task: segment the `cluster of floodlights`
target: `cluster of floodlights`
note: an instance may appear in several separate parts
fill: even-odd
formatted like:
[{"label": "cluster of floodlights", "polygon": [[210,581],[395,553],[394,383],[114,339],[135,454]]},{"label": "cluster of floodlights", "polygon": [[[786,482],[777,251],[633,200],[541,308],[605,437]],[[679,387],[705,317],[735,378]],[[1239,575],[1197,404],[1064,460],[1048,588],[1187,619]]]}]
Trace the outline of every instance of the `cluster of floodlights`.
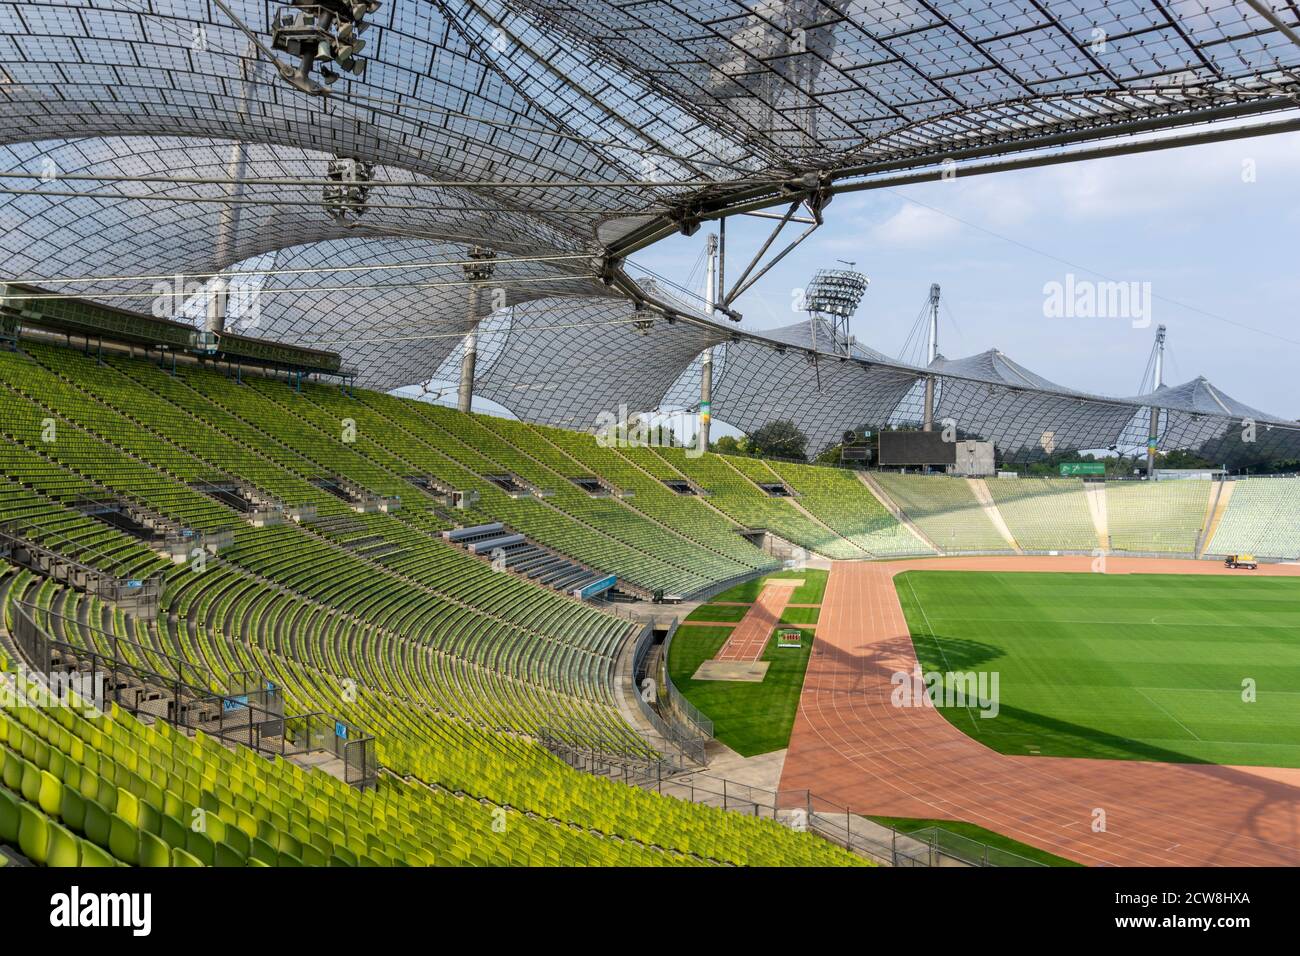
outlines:
[{"label": "cluster of floodlights", "polygon": [[272,46],[298,59],[297,70],[287,77],[297,88],[310,93],[321,93],[323,88],[309,75],[319,63],[319,74],[327,87],[339,80],[339,74],[325,64],[332,63],[341,70],[359,78],[364,75],[366,61],[357,56],[366,44],[359,36],[370,26],[364,19],[366,15],[374,13],[381,5],[379,0],[294,0],[294,6],[279,8],[272,23]]},{"label": "cluster of floodlights", "polygon": [[845,318],[852,316],[863,298],[870,281],[865,275],[849,270],[836,270],[822,269],[817,272],[805,293],[805,311]]},{"label": "cluster of floodlights", "polygon": [[323,188],[323,203],[328,213],[337,221],[349,225],[364,213],[371,188],[369,184],[373,175],[373,165],[354,158],[335,158],[330,161],[327,171],[327,183]]}]

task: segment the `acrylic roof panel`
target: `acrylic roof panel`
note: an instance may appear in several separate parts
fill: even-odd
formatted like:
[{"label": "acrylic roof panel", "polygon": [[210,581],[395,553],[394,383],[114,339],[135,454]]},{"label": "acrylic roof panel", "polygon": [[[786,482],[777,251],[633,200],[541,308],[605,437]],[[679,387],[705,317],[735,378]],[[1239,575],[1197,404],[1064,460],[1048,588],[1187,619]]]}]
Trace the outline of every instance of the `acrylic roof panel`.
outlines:
[{"label": "acrylic roof panel", "polygon": [[[595,278],[605,249],[696,202],[730,203],[749,195],[779,196],[793,179],[818,171],[853,179],[868,169],[911,169],[958,151],[990,157],[1052,144],[1057,136],[1120,135],[1124,120],[1220,119],[1281,110],[1300,92],[1296,5],[1274,3],[1273,20],[1232,0],[763,0],[386,0],[371,18],[365,79],[342,79],[326,99],[292,89],[260,52],[278,5],[264,1],[82,0],[71,5],[0,0],[0,171],[43,174],[0,198],[0,275],[140,309],[154,305],[158,277],[264,270],[241,317],[265,336],[339,349],[364,384],[385,388],[422,381],[453,360],[470,319],[460,262],[475,244],[498,253],[494,289],[474,314],[486,318],[479,391],[532,420],[584,427],[597,411],[694,403],[701,349],[716,345],[714,415],[746,429],[787,416],[821,446],[861,423],[914,419],[919,370],[858,344],[837,356],[827,326],[802,323],[758,334],[692,316],[689,321],[642,313]],[[1009,448],[1041,446],[1044,432],[1083,448],[1115,444],[1148,403],[1167,407],[1167,433],[1190,442],[1230,441],[1224,422],[1252,416],[1289,435],[1294,428],[1197,383],[1127,400],[1085,395],[1041,378],[997,352],[939,363],[939,409]],[[322,209],[320,180],[334,156],[377,164],[365,216],[346,226]]]},{"label": "acrylic roof panel", "polygon": [[[91,0],[72,6],[36,2],[0,3],[0,27],[10,46],[0,87],[11,121],[0,135],[7,141],[140,134],[228,137],[349,155],[429,175],[500,183],[579,178],[614,181],[650,166],[664,181],[658,189],[583,189],[561,192],[562,201],[587,213],[660,208],[690,180],[735,183],[761,171],[789,174],[1003,138],[1045,135],[1054,130],[1129,116],[1179,112],[1293,89],[1300,47],[1247,5],[1220,0],[1170,4],[1148,0],[987,0],[952,4],[903,0],[795,0],[747,4],[731,0],[554,1],[390,0],[371,16],[366,77],[341,81],[327,104],[288,87],[220,6]],[[230,0],[232,14],[266,46],[275,3]],[[557,196],[518,188],[512,197],[543,211]],[[590,238],[595,224],[577,213],[552,215]]]}]

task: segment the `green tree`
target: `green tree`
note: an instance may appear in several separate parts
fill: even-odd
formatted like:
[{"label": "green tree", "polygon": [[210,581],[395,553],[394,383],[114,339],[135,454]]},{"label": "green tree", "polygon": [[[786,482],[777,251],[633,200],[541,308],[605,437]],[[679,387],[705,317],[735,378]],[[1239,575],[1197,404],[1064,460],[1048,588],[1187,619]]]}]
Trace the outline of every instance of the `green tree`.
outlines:
[{"label": "green tree", "polygon": [[748,446],[756,455],[763,456],[806,460],[807,438],[790,420],[776,420],[763,425],[749,436]]},{"label": "green tree", "polygon": [[1181,469],[1196,469],[1217,467],[1209,461],[1185,449],[1175,449],[1168,452],[1156,454],[1156,468]]}]

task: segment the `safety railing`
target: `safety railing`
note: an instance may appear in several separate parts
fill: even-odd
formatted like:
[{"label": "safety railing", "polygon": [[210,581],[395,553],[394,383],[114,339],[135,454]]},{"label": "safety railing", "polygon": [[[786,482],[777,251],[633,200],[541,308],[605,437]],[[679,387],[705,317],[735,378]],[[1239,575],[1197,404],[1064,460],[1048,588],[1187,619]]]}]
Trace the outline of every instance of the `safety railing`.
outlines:
[{"label": "safety railing", "polygon": [[664,795],[774,821],[795,830],[811,833],[883,865],[909,867],[954,866],[1012,866],[1035,867],[1045,865],[1007,850],[986,845],[940,828],[927,828],[911,834],[880,823],[805,789],[770,790],[699,772],[664,777],[641,785]]},{"label": "safety railing", "polygon": [[[0,556],[60,583],[118,605],[142,618],[152,618],[156,615],[162,588],[162,575],[156,574],[140,579],[125,578],[68,556],[58,550],[59,546],[72,546],[76,543],[59,536],[41,532],[39,528],[19,522],[10,522],[0,526]],[[88,551],[86,558],[104,557],[106,563],[111,559]]]},{"label": "safety railing", "polygon": [[[662,739],[656,746],[666,745],[675,750],[687,761],[702,767],[707,761],[707,746],[711,736],[711,723],[707,734],[699,726],[681,719],[678,712],[666,706],[670,698],[665,696],[662,675],[666,675],[666,668],[659,668],[654,676],[647,673],[646,662],[654,643],[654,620],[644,624],[637,640],[633,655],[633,693],[642,716]],[[677,623],[674,619],[671,629],[675,629]]]},{"label": "safety railing", "polygon": [[[60,682],[61,675],[75,675],[79,687],[93,686],[95,692],[89,703],[101,712],[113,704],[130,713],[155,718],[184,729],[198,731],[230,743],[244,745],[264,754],[288,757],[324,750],[344,761],[346,782],[363,789],[377,784],[378,772],[374,737],[353,724],[328,714],[314,713],[285,716],[283,695],[275,684],[250,671],[232,674],[223,685],[212,673],[188,661],[26,603],[15,604],[12,642],[35,676],[48,683]],[[80,645],[56,638],[37,622],[43,616],[83,635],[87,643]],[[161,673],[158,668],[165,667],[172,673]]]},{"label": "safety railing", "polygon": [[668,663],[672,642],[680,625],[680,619],[674,619],[663,642],[662,657],[662,677],[661,684],[663,691],[660,701],[661,707],[681,722],[695,728],[699,735],[712,739],[714,735],[714,726],[712,720],[699,711],[676,687],[672,679]]},{"label": "safety railing", "polygon": [[597,776],[605,777],[634,786],[652,786],[684,769],[683,762],[668,748],[658,755],[634,754],[614,742],[576,735],[570,730],[542,727],[536,733],[536,740],[553,755],[575,769]]}]

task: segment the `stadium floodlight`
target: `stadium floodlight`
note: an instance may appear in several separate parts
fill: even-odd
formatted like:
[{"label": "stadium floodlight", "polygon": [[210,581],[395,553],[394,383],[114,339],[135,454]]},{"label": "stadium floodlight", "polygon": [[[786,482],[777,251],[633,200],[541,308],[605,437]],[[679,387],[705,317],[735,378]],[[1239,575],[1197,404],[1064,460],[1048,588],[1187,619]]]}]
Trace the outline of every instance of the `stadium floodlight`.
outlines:
[{"label": "stadium floodlight", "polygon": [[[341,0],[294,0],[294,6],[277,9],[272,19],[272,47],[298,59],[297,70],[285,74],[295,87],[309,93],[320,94],[325,89],[311,77],[312,70],[320,64],[333,62],[341,69],[357,78],[364,77],[366,62],[357,57],[366,43],[359,36],[370,26],[362,18],[380,8],[377,0],[352,4]],[[339,74],[322,65],[319,72],[326,87],[337,81]]]},{"label": "stadium floodlight", "polygon": [[836,270],[822,269],[816,273],[806,292],[805,300],[806,310],[813,313],[841,317],[848,317],[854,314],[870,283],[869,279],[863,274],[849,270]]},{"label": "stadium floodlight", "polygon": [[856,311],[871,281],[865,275],[851,269],[822,269],[815,274],[805,293],[805,309],[811,316],[814,347],[816,347],[816,317],[821,316],[829,323],[832,336],[831,350],[847,356],[851,349],[853,338],[850,332],[849,321]]},{"label": "stadium floodlight", "polygon": [[346,225],[352,225],[365,211],[370,189],[369,184],[373,175],[373,165],[354,158],[334,158],[329,164],[326,177],[328,182],[323,188],[323,203],[328,213],[337,221]]}]

